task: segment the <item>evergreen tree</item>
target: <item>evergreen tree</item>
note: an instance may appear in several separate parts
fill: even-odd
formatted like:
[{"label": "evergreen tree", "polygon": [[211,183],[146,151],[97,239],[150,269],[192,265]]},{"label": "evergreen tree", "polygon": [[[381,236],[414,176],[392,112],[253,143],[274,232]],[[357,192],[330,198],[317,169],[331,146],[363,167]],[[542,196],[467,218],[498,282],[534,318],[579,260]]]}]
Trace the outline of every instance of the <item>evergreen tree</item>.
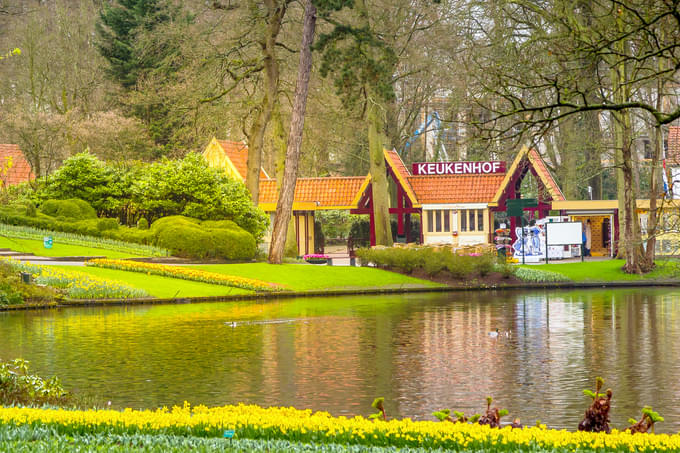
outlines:
[{"label": "evergreen tree", "polygon": [[157,61],[152,61],[147,57],[142,57],[141,53],[136,44],[137,36],[140,31],[149,31],[161,24],[167,23],[175,17],[178,11],[164,0],[118,0],[113,4],[105,5],[101,11],[99,19],[96,24],[96,31],[99,38],[98,48],[100,52],[108,61],[110,66],[108,71],[110,76],[125,88],[129,89],[134,87],[142,74],[152,68],[162,60],[163,55],[156,55]]}]

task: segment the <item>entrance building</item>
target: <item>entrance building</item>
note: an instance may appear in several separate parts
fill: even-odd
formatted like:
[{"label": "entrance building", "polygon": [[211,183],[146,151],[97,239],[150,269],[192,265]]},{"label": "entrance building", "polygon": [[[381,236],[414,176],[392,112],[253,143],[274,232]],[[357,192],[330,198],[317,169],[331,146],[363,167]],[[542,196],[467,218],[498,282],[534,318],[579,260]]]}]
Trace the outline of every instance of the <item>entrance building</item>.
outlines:
[{"label": "entrance building", "polygon": [[[530,175],[534,182],[532,198],[537,198],[537,206],[524,209],[530,219],[544,218],[549,215],[567,217],[572,221],[590,222],[592,238],[591,253],[595,256],[615,256],[619,232],[618,202],[614,200],[591,200],[567,201],[540,155],[533,149],[523,148],[509,166],[504,162],[413,163],[413,171],[409,170],[396,151],[384,150],[390,197],[389,212],[397,227],[396,242],[413,242],[459,246],[494,243],[494,232],[500,219],[510,227],[513,242],[515,238],[516,217],[505,217],[507,201],[520,198],[523,180]],[[375,230],[373,214],[372,179],[370,174],[364,176],[346,177],[297,178],[293,207],[294,221],[299,255],[314,253],[314,213],[320,210],[347,210],[351,213],[368,216],[370,224],[370,244],[375,246]],[[221,141],[213,138],[203,154],[211,166],[224,169],[232,177],[245,181],[247,162],[247,146],[242,142]],[[259,207],[273,217],[277,201],[277,182],[262,169],[260,174]],[[679,233],[664,233],[657,242],[657,254],[677,254],[680,238]],[[663,204],[661,219],[667,223],[679,218],[680,201]],[[643,232],[649,204],[648,200],[638,200]],[[411,237],[411,226],[414,216],[419,217],[421,225],[420,237]],[[264,246],[269,247],[266,237]]]}]

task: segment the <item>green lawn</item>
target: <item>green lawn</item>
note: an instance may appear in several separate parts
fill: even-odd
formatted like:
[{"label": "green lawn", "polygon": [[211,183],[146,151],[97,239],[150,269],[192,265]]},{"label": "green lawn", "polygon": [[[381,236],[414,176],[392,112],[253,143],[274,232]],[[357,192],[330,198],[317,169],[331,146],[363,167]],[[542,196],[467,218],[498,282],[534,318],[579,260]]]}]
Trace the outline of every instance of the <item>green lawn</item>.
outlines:
[{"label": "green lawn", "polygon": [[142,273],[91,267],[61,266],[56,267],[70,271],[86,273],[104,278],[121,281],[130,286],[146,290],[151,295],[159,298],[225,296],[244,294],[251,294],[251,291],[225,286],[152,275]]},{"label": "green lawn", "polygon": [[44,248],[42,241],[36,240],[8,238],[0,236],[0,248],[8,248],[14,251],[26,253],[31,253],[37,256],[57,257],[74,256],[103,256],[114,259],[135,257],[139,255],[108,250],[103,248],[95,248],[82,246],[54,243],[51,249]]},{"label": "green lawn", "polygon": [[193,268],[231,275],[252,278],[280,284],[291,290],[297,291],[320,290],[331,289],[335,290],[348,289],[415,287],[433,287],[444,286],[440,284],[374,268],[364,267],[333,266],[300,264],[292,264],[274,265],[266,263],[250,263],[242,264],[206,265],[186,266]]},{"label": "green lawn", "polygon": [[673,260],[657,260],[657,267],[653,272],[644,275],[630,274],[624,273],[621,269],[624,264],[623,260],[612,259],[612,260],[556,264],[525,265],[524,267],[556,272],[564,275],[576,282],[587,281],[628,281],[656,279],[675,279],[680,278],[680,262]]}]

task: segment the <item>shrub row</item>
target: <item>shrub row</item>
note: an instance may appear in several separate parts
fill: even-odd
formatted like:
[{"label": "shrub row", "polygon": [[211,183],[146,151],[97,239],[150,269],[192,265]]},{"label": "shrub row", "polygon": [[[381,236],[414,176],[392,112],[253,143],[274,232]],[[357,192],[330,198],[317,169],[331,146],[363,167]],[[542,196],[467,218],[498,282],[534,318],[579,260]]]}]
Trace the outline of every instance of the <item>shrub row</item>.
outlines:
[{"label": "shrub row", "polygon": [[[63,216],[53,217],[43,212],[37,212],[34,217],[26,214],[26,206],[0,207],[0,223],[17,226],[26,226],[53,232],[68,233],[129,243],[149,245],[168,250],[174,255],[193,259],[216,258],[232,260],[246,260],[254,258],[256,246],[254,236],[230,220],[214,221],[201,221],[182,216],[171,216],[162,218],[153,223],[148,230],[142,222],[141,228],[131,228],[119,226],[116,219],[102,218],[88,218],[77,220]],[[87,203],[81,200],[54,200],[47,212],[73,214],[66,205],[81,206],[82,212],[86,212]],[[147,250],[153,256],[161,256],[165,254],[163,250]],[[97,245],[106,248],[110,244],[105,243]],[[88,239],[94,243],[98,241]]]},{"label": "shrub row", "polygon": [[496,256],[489,254],[485,254],[477,256],[459,255],[452,253],[450,248],[437,249],[428,247],[420,248],[365,248],[357,250],[357,255],[363,263],[372,263],[379,267],[398,269],[409,274],[416,269],[422,269],[430,276],[435,276],[443,271],[447,271],[455,278],[462,279],[474,275],[485,276],[494,270],[497,260]]}]

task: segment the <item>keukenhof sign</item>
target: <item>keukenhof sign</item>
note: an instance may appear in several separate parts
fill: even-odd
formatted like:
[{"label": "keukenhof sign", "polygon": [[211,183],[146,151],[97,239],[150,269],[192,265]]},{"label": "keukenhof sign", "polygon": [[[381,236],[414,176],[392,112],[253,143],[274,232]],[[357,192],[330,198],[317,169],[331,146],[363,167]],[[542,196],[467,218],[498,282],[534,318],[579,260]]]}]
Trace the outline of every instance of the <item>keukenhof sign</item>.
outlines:
[{"label": "keukenhof sign", "polygon": [[497,174],[506,172],[506,163],[502,161],[472,162],[463,161],[459,162],[442,162],[412,163],[412,173],[415,175],[447,175],[470,174]]}]

